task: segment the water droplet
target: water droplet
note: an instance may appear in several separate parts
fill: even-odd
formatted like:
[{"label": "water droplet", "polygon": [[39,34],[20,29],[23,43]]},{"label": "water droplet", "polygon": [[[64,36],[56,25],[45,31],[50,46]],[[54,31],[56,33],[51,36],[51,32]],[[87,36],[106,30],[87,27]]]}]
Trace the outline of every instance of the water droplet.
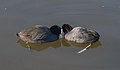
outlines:
[{"label": "water droplet", "polygon": [[4,8],[4,10],[7,10],[7,8]]},{"label": "water droplet", "polygon": [[101,8],[102,6],[102,8],[106,6],[102,5]]}]

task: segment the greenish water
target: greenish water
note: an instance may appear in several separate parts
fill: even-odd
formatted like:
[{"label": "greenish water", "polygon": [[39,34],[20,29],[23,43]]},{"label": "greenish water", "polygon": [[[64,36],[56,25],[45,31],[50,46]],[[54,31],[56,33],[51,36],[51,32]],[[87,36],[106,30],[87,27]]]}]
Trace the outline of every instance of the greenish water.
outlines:
[{"label": "greenish water", "polygon": [[[119,45],[120,39],[120,31],[119,33],[120,25],[120,1],[118,0],[108,0],[110,1],[102,0],[33,0],[2,0],[0,2],[0,70],[81,70],[119,70],[120,68],[120,60],[119,62],[120,56],[119,57],[120,49],[120,43]],[[68,23],[74,26],[83,26],[97,31],[101,36],[100,41],[96,43],[87,50],[81,54],[77,54],[78,51],[84,48],[87,44],[78,44],[61,39],[57,41],[44,44],[40,45],[41,44],[28,44],[31,46],[31,50],[27,48],[27,45],[16,36],[16,33],[20,31],[25,28],[33,26],[37,24],[45,25],[49,27],[55,24],[61,26],[65,23]]]}]

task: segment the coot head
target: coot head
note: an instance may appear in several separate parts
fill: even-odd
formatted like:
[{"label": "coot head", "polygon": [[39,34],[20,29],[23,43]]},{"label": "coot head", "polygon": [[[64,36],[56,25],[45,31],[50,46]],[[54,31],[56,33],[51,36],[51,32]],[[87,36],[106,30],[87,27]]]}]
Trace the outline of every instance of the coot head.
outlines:
[{"label": "coot head", "polygon": [[70,32],[73,28],[71,25],[67,24],[63,24],[62,27],[64,33],[66,33]]},{"label": "coot head", "polygon": [[54,34],[59,36],[61,33],[61,27],[58,26],[58,25],[54,25],[50,27],[50,31]]}]

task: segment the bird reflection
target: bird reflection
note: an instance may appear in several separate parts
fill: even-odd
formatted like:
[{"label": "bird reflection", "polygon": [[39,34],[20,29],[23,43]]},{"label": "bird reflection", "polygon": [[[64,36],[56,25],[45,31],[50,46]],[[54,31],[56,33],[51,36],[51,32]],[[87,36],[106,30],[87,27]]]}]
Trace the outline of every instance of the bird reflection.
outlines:
[{"label": "bird reflection", "polygon": [[[69,47],[70,46],[79,47],[80,48],[84,48],[89,45],[89,43],[83,44],[70,41],[66,40],[67,39],[62,39],[62,42],[63,46]],[[94,43],[89,47],[92,48],[96,48],[102,45],[100,41],[98,41]]]},{"label": "bird reflection", "polygon": [[[36,43],[29,43],[25,44],[27,43],[25,42],[20,39],[16,42],[22,46],[22,47],[26,48],[30,48],[32,50],[41,51],[46,49],[50,47],[54,48],[58,48],[63,46],[64,47],[77,47],[81,49],[86,47],[87,46],[89,45],[87,44],[82,44],[69,41],[66,40],[62,38],[62,39],[57,40],[57,41],[45,43],[40,44],[38,43],[34,44]],[[100,46],[101,46],[101,42],[99,41],[96,42],[92,44],[93,45],[88,48],[96,48]],[[29,44],[30,47],[28,47]]]},{"label": "bird reflection", "polygon": [[[60,40],[58,40],[53,42],[38,44],[40,43],[29,43],[25,44],[27,43],[20,39],[16,42],[19,43],[22,47],[26,48],[30,48],[32,50],[41,51],[47,49],[49,47],[57,48],[61,47],[61,45]],[[29,44],[30,47],[28,47]]]}]

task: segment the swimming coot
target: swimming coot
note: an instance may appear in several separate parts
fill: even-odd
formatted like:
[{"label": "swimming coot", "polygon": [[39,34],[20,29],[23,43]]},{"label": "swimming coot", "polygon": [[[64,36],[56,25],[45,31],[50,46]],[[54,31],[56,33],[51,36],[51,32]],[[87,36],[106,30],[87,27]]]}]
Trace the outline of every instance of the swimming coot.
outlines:
[{"label": "swimming coot", "polygon": [[51,42],[59,39],[59,35],[61,32],[61,27],[57,26],[59,25],[54,25],[49,28],[45,26],[39,25],[35,25],[35,26],[28,28],[25,29],[18,33],[17,34],[18,37],[20,37],[20,39],[26,42],[35,43],[40,43]]},{"label": "swimming coot", "polygon": [[64,38],[69,41],[72,41],[78,43],[89,43],[89,45],[87,47],[77,53],[81,53],[91,46],[92,44],[99,40],[100,35],[95,31],[84,27],[74,27],[74,29],[71,25],[67,24],[63,24],[62,27],[64,35]]}]

